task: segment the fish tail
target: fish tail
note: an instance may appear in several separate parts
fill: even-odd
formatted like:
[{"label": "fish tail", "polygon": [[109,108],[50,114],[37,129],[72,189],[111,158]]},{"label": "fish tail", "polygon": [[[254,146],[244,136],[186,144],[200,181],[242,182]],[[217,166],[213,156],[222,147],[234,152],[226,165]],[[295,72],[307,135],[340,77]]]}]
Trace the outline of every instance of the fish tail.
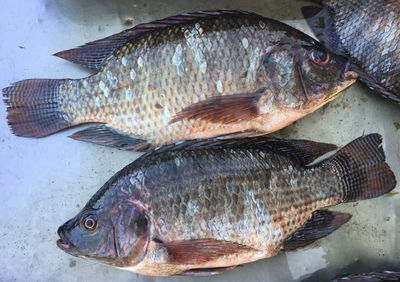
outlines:
[{"label": "fish tail", "polygon": [[61,108],[61,94],[64,91],[69,91],[67,86],[72,84],[73,80],[63,79],[29,79],[17,82],[2,90],[3,94],[4,100],[8,107],[8,123],[15,135],[26,137],[43,137],[69,127],[73,125]]},{"label": "fish tail", "polygon": [[341,149],[331,158],[327,161],[336,169],[342,182],[343,189],[341,195],[341,202],[351,202],[366,199],[374,198],[389,192],[395,188],[396,184],[395,176],[389,166],[385,161],[385,154],[382,145],[382,136],[378,134],[370,134],[359,138],[353,141]]}]

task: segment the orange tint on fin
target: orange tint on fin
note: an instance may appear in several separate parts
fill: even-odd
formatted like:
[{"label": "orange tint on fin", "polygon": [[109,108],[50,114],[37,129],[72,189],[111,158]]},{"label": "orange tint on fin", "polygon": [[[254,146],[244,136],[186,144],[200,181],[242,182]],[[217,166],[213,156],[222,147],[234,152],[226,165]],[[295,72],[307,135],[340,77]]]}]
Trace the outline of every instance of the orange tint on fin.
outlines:
[{"label": "orange tint on fin", "polygon": [[201,119],[216,123],[221,123],[225,124],[234,123],[245,120],[250,120],[256,118],[258,115],[258,107],[257,103],[264,93],[264,89],[254,93],[237,94],[224,96],[214,96],[208,99],[189,106],[185,108],[174,116],[172,120],[168,123],[170,124],[187,119]]},{"label": "orange tint on fin", "polygon": [[252,248],[239,244],[233,242],[225,241],[221,241],[209,239],[205,239],[201,240],[179,241],[174,242],[162,243],[162,246],[167,250],[169,257],[169,263],[176,264],[194,264],[194,265],[203,263],[219,258],[219,257],[242,252],[243,251],[248,251],[253,250]]}]

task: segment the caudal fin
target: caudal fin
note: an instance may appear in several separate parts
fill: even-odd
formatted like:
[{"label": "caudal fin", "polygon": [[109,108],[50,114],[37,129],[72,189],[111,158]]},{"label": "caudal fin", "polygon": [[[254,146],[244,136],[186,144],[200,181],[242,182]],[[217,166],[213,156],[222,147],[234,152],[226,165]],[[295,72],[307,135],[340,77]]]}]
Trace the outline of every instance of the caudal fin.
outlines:
[{"label": "caudal fin", "polygon": [[382,146],[382,136],[378,134],[371,134],[359,138],[351,142],[336,153],[332,158],[328,160],[328,163],[335,167],[341,180],[343,188],[342,197],[342,202],[350,202],[377,197],[390,191],[395,188],[396,184],[395,176],[389,166],[385,161],[385,155]]},{"label": "caudal fin", "polygon": [[15,135],[26,137],[43,137],[71,126],[71,122],[68,121],[66,116],[62,111],[60,107],[60,89],[66,84],[68,80],[62,79],[30,79],[17,82],[2,90],[5,103],[8,105],[8,122]]}]

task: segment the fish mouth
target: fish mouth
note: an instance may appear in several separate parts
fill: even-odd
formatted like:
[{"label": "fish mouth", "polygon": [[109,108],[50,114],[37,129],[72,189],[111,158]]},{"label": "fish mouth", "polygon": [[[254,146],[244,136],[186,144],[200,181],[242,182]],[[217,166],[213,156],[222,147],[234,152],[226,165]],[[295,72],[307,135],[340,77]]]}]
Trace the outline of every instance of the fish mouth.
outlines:
[{"label": "fish mouth", "polygon": [[56,241],[57,246],[61,249],[65,251],[70,252],[74,247],[72,243],[68,240],[64,233],[62,229],[62,227],[60,227],[57,232],[60,238]]},{"label": "fish mouth", "polygon": [[343,78],[346,80],[356,80],[359,76],[359,74],[351,69],[352,63],[350,59],[348,59],[345,65],[343,72]]}]

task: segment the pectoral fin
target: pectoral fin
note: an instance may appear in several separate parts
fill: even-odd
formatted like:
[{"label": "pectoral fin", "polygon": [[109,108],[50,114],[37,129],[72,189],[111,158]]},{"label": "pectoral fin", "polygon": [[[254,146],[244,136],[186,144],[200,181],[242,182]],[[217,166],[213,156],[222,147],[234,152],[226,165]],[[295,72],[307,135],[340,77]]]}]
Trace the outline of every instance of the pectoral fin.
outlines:
[{"label": "pectoral fin", "polygon": [[144,140],[133,137],[130,135],[118,132],[118,131],[105,125],[98,125],[96,126],[92,126],[85,129],[77,132],[68,137],[78,140],[97,144],[105,146],[114,147],[120,149],[127,150],[144,151],[151,146]]},{"label": "pectoral fin", "polygon": [[201,240],[177,241],[171,242],[161,243],[163,248],[167,251],[169,259],[169,263],[174,264],[188,264],[195,265],[205,263],[216,259],[223,256],[226,256],[243,252],[248,252],[254,250],[250,247],[236,243],[227,241],[221,241],[210,239],[203,239]]},{"label": "pectoral fin", "polygon": [[258,107],[257,103],[264,93],[263,89],[253,93],[246,93],[223,96],[215,96],[187,107],[176,114],[169,123],[172,124],[176,122],[184,120],[199,119],[209,121],[215,123],[229,124],[253,119],[259,115]]},{"label": "pectoral fin", "polygon": [[307,246],[315,241],[328,235],[350,220],[352,216],[350,214],[335,212],[324,210],[319,210],[314,212],[306,223],[294,233],[292,235],[284,244],[282,248],[283,251],[289,251],[294,250],[301,247]]}]

